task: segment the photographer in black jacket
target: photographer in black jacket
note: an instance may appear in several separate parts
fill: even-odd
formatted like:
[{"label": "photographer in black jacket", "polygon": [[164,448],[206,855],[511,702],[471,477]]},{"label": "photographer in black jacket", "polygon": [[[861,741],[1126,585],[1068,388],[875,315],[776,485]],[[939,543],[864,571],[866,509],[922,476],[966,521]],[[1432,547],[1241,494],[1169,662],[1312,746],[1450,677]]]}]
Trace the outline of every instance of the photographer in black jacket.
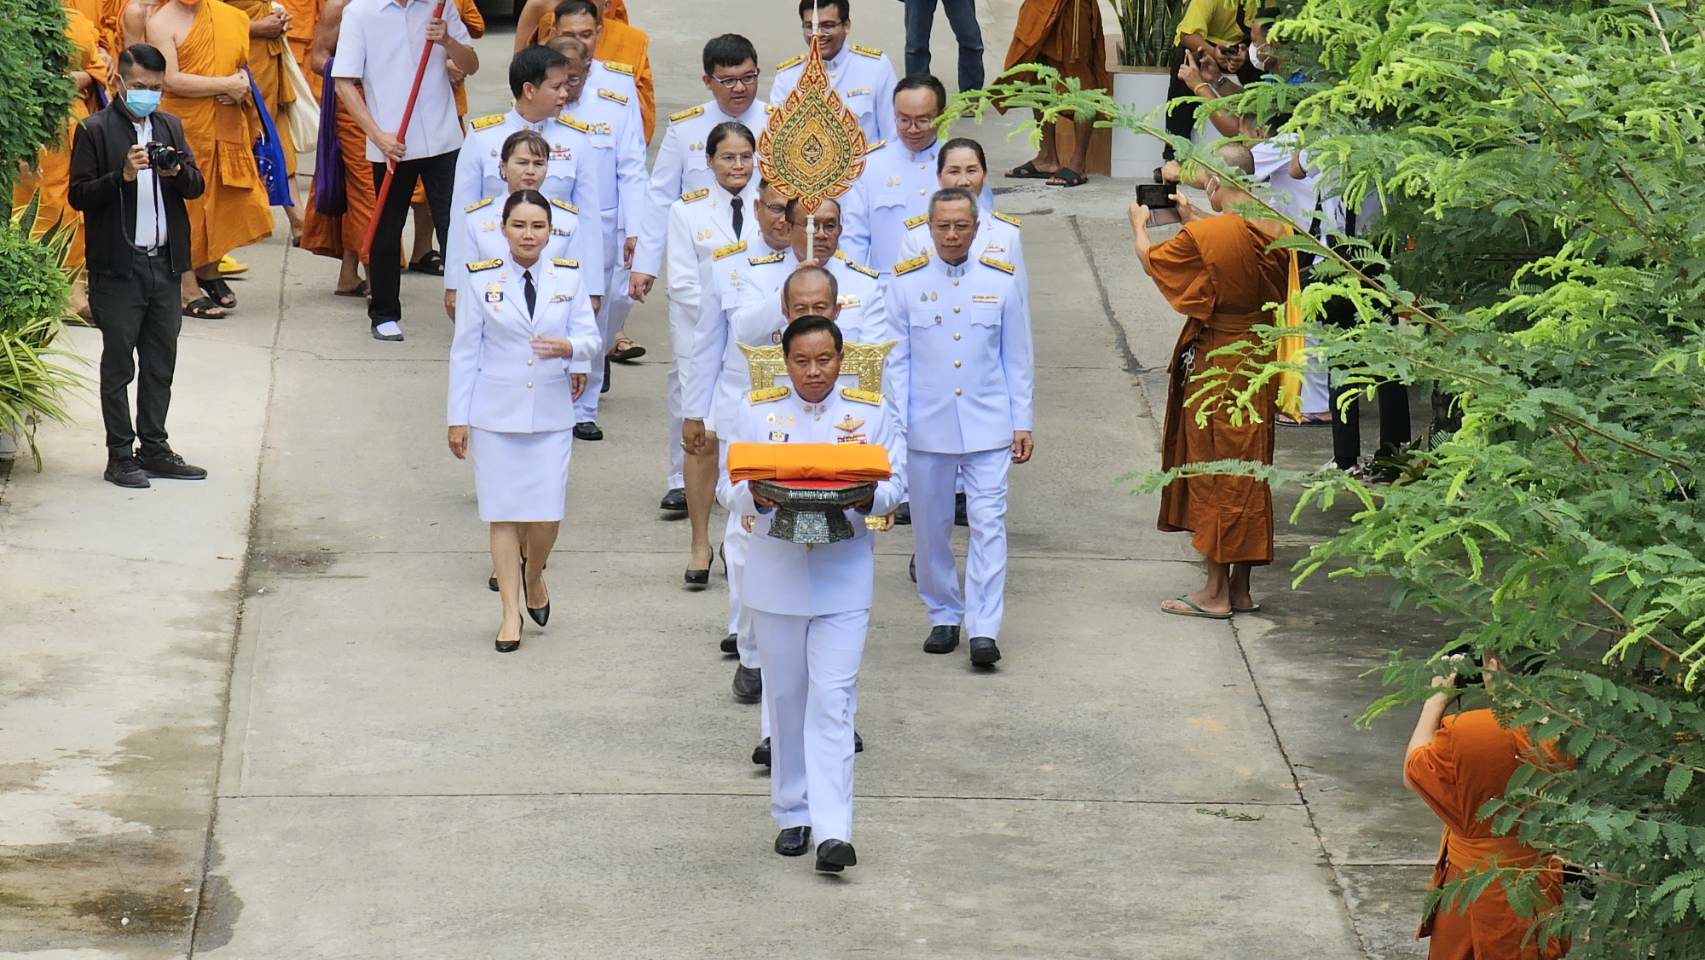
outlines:
[{"label": "photographer in black jacket", "polygon": [[[100,367],[100,396],[109,453],[104,479],[122,487],[147,488],[150,478],[203,479],[207,471],[188,464],[168,446],[165,427],[181,325],[180,276],[189,266],[189,225],[184,200],[201,195],[206,183],[190,152],[179,119],[156,111],[164,85],[166,61],[157,48],[141,43],[124,49],[119,58],[118,80],[110,105],[82,121],[74,131],[69,184],[69,204],[84,214],[90,310],[104,340]],[[127,389],[140,363],[135,428],[131,421]]]}]

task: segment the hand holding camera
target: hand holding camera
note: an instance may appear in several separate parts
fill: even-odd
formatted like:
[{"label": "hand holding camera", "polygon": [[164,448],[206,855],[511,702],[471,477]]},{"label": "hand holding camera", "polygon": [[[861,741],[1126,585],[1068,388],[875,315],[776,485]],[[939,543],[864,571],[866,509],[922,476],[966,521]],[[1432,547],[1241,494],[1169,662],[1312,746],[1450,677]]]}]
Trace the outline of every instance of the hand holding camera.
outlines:
[{"label": "hand holding camera", "polygon": [[148,152],[145,146],[141,144],[134,144],[127,151],[122,172],[123,178],[127,181],[133,182],[140,171],[150,166]]},{"label": "hand holding camera", "polygon": [[157,174],[167,177],[175,176],[179,171],[183,158],[183,152],[174,146],[165,143],[151,142],[146,146],[146,155],[149,166],[153,167]]}]

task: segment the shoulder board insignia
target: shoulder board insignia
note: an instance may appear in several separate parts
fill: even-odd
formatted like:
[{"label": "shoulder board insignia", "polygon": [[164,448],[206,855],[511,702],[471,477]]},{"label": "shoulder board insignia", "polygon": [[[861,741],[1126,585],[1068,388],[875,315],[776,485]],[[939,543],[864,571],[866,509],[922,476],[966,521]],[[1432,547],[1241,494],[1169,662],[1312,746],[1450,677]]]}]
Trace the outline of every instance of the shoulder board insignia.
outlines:
[{"label": "shoulder board insignia", "polygon": [[783,386],[774,386],[774,387],[754,389],[748,393],[749,401],[754,404],[768,403],[782,399],[790,395],[790,388]]},{"label": "shoulder board insignia", "polygon": [[804,62],[807,57],[804,55],[798,55],[783,62],[777,65],[776,70],[779,71],[789,69]]},{"label": "shoulder board insignia", "polygon": [[670,115],[669,119],[671,123],[678,123],[702,115],[704,111],[704,107],[700,105]]},{"label": "shoulder board insignia", "polygon": [[558,198],[553,197],[548,201],[554,206],[572,213],[579,214],[578,208],[574,205]]},{"label": "shoulder board insignia", "polygon": [[883,56],[883,50],[876,48],[855,44],[849,45],[849,49],[856,53],[869,58],[879,58]]},{"label": "shoulder board insignia", "polygon": [[625,105],[628,101],[628,97],[619,93],[603,88],[599,88],[598,95],[602,98]]},{"label": "shoulder board insignia", "polygon": [[908,229],[914,229],[927,223],[928,219],[928,213],[905,219],[904,224]]},{"label": "shoulder board insignia", "polygon": [[694,202],[702,199],[708,196],[710,192],[708,188],[700,188],[681,195],[680,199],[685,202]]},{"label": "shoulder board insignia", "polygon": [[880,406],[882,399],[880,392],[867,390],[851,387],[842,388],[841,394],[846,399],[861,403]]},{"label": "shoulder board insignia", "polygon": [[635,72],[634,66],[623,62],[604,60],[602,62],[604,67],[611,71],[629,76],[633,76]]},{"label": "shoulder board insignia", "polygon": [[749,257],[749,263],[754,266],[765,265],[780,262],[784,259],[786,251],[778,251],[767,255]]},{"label": "shoulder board insignia", "polygon": [[878,277],[878,273],[874,270],[848,258],[841,254],[837,250],[837,255],[848,268],[874,279]]},{"label": "shoulder board insignia", "polygon": [[495,197],[488,197],[471,204],[465,206],[465,211],[470,213],[491,204],[495,201]]},{"label": "shoulder board insignia", "polygon": [[467,270],[471,273],[497,268],[503,264],[503,260],[495,258],[486,260],[470,262],[467,265]]},{"label": "shoulder board insignia", "polygon": [[552,258],[552,262],[555,266],[573,269],[578,269],[579,265],[577,260],[561,258]]},{"label": "shoulder board insignia", "polygon": [[556,116],[556,121],[560,124],[584,133],[591,133],[592,129],[589,125],[579,120],[568,114],[564,113]]},{"label": "shoulder board insignia", "polygon": [[867,144],[865,151],[867,155],[885,146],[889,142],[885,139],[881,139],[871,144]]},{"label": "shoulder board insignia", "polygon": [[995,269],[1007,274],[1014,274],[1015,268],[1013,264],[996,259],[990,256],[985,256],[980,259],[980,263]]},{"label": "shoulder board insignia", "polygon": [[714,249],[712,252],[713,259],[719,260],[738,253],[742,252],[747,249],[747,242],[743,240]]},{"label": "shoulder board insignia", "polygon": [[894,276],[900,276],[920,268],[928,264],[930,259],[929,254],[925,253],[911,259],[895,264],[893,270]]},{"label": "shoulder board insignia", "polygon": [[483,130],[502,123],[504,119],[505,114],[494,114],[475,118],[469,121],[471,127],[475,130]]},{"label": "shoulder board insignia", "polygon": [[993,212],[992,216],[997,219],[1001,220],[1016,227],[1021,226],[1020,218],[1000,212]]}]

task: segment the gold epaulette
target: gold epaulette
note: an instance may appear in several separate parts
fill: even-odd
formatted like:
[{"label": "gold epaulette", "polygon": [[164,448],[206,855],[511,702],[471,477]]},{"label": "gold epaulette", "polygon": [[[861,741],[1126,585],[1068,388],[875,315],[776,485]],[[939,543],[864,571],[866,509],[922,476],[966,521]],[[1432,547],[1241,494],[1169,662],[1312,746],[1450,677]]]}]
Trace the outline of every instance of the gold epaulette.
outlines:
[{"label": "gold epaulette", "polygon": [[493,269],[501,266],[504,261],[499,258],[495,258],[487,260],[470,262],[467,265],[467,269],[470,273]]},{"label": "gold epaulette", "polygon": [[734,255],[747,249],[747,242],[743,240],[714,249],[712,252],[713,259],[718,260]]},{"label": "gold epaulette", "polygon": [[574,269],[578,269],[579,265],[577,260],[561,258],[552,258],[552,263],[559,267]]},{"label": "gold epaulette", "polygon": [[680,197],[681,201],[690,203],[697,201],[709,196],[710,192],[708,188],[702,188],[682,194]]},{"label": "gold epaulette", "polygon": [[584,133],[591,133],[592,129],[589,125],[579,120],[568,114],[564,113],[559,115],[555,118],[558,123]]},{"label": "gold epaulette", "polygon": [[572,213],[579,214],[578,208],[574,205],[558,198],[553,197],[548,200],[552,205]]},{"label": "gold epaulette", "polygon": [[480,200],[465,207],[465,212],[470,213],[491,204],[495,201],[495,197],[489,197]]},{"label": "gold epaulette", "polygon": [[866,404],[880,406],[883,398],[879,392],[850,387],[842,388],[841,394],[846,399]]},{"label": "gold epaulette", "polygon": [[911,272],[928,264],[930,259],[930,255],[926,252],[908,260],[895,264],[892,271],[896,277]]},{"label": "gold epaulette", "polygon": [[992,216],[997,219],[1004,221],[1016,227],[1022,226],[1019,218],[1011,215],[1000,212],[993,212]]},{"label": "gold epaulette", "polygon": [[996,259],[990,256],[984,256],[979,260],[982,264],[998,270],[1009,275],[1014,274],[1015,268],[1013,264]]},{"label": "gold epaulette", "polygon": [[483,130],[503,122],[505,114],[494,114],[475,118],[469,121],[471,127],[475,130]]},{"label": "gold epaulette", "polygon": [[699,105],[670,115],[669,119],[671,123],[678,123],[702,115],[704,111],[704,107]]},{"label": "gold epaulette", "polygon": [[614,72],[630,76],[633,76],[635,72],[634,66],[623,62],[604,60],[602,63],[605,68]]},{"label": "gold epaulette", "polygon": [[749,264],[754,266],[765,265],[779,262],[784,259],[787,251],[778,251],[767,255],[750,257],[748,258]]},{"label": "gold epaulette", "polygon": [[628,103],[628,98],[624,95],[604,88],[600,88],[597,92],[600,97],[624,105]]},{"label": "gold epaulette", "polygon": [[888,141],[885,139],[881,139],[871,144],[867,144],[865,153],[867,155],[887,145]]},{"label": "gold epaulette", "polygon": [[905,220],[904,223],[907,229],[913,229],[928,222],[929,215],[925,213]]},{"label": "gold epaulette", "polygon": [[874,279],[878,277],[878,273],[874,270],[848,258],[843,252],[837,250],[836,258],[842,261],[846,266],[855,271]]},{"label": "gold epaulette", "polygon": [[754,389],[748,393],[749,401],[753,404],[759,404],[777,401],[790,395],[790,388],[783,386],[774,386],[765,388]]},{"label": "gold epaulette", "polygon": [[779,71],[788,69],[804,62],[807,56],[803,55],[798,55],[777,65],[776,70]]},{"label": "gold epaulette", "polygon": [[883,56],[883,52],[881,49],[854,44],[849,46],[850,50],[863,56],[875,59]]}]

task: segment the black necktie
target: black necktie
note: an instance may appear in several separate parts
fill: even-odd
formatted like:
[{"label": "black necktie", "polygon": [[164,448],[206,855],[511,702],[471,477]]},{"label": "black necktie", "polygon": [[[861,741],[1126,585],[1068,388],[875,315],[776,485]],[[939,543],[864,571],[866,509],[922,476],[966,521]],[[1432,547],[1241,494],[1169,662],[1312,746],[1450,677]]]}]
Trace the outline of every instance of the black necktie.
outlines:
[{"label": "black necktie", "polygon": [[738,239],[741,234],[743,223],[742,199],[739,195],[734,195],[731,202],[732,208],[732,225],[735,237]]},{"label": "black necktie", "polygon": [[524,296],[529,317],[533,315],[536,303],[536,287],[532,276],[529,270],[524,272],[523,276],[524,286]]}]

